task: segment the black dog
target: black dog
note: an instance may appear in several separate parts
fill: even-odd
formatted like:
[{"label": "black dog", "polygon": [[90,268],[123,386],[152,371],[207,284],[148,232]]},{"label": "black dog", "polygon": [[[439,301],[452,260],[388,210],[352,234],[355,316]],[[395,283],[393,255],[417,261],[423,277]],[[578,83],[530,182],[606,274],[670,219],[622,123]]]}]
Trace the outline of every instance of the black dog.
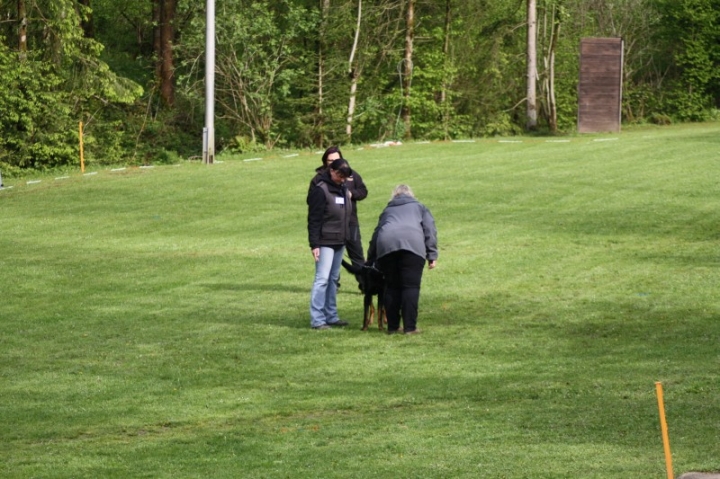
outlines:
[{"label": "black dog", "polygon": [[343,260],[342,265],[346,270],[355,275],[360,290],[364,296],[364,317],[362,330],[367,330],[370,324],[372,324],[376,311],[373,305],[373,296],[377,295],[377,317],[379,330],[383,330],[387,321],[384,303],[384,291],[385,287],[384,276],[382,272],[376,268],[374,264],[366,264],[362,266],[358,266],[348,263]]}]

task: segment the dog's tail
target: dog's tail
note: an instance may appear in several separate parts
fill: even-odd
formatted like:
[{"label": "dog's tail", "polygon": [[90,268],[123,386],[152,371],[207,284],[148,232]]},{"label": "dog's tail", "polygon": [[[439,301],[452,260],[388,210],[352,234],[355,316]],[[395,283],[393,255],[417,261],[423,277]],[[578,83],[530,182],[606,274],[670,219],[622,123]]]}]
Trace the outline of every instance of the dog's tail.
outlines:
[{"label": "dog's tail", "polygon": [[352,274],[357,275],[361,273],[362,271],[362,266],[358,266],[347,262],[343,259],[342,261],[342,265],[346,270]]}]

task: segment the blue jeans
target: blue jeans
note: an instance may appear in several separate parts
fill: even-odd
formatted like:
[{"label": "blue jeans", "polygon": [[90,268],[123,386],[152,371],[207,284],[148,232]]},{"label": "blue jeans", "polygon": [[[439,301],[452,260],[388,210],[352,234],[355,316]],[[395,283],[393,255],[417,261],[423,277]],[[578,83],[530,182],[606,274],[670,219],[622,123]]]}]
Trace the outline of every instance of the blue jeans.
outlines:
[{"label": "blue jeans", "polygon": [[334,323],[339,321],[336,298],[342,258],[344,253],[344,247],[341,246],[336,249],[329,247],[320,247],[320,252],[319,259],[316,263],[316,268],[314,282],[311,293],[310,311],[311,323],[311,327],[315,327],[324,325]]}]

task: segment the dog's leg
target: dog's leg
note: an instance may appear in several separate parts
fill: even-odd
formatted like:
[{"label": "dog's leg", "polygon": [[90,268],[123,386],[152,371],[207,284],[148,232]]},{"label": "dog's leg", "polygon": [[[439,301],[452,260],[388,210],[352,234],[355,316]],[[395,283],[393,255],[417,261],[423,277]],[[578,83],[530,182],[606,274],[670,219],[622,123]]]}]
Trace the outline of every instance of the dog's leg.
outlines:
[{"label": "dog's leg", "polygon": [[368,301],[368,297],[369,296],[365,295],[364,300],[364,317],[362,330],[367,330],[371,323],[372,323],[375,312],[371,301]]},{"label": "dog's leg", "polygon": [[378,322],[378,326],[381,331],[384,330],[384,325],[387,325],[387,320],[385,307],[384,302],[384,292],[380,291],[378,295],[378,303],[377,312]]}]

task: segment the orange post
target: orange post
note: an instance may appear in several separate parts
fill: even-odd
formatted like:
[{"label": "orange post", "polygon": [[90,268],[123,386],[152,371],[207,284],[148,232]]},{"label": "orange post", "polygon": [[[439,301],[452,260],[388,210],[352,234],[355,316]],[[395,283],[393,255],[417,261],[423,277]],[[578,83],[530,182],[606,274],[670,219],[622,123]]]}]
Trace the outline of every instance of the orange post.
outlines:
[{"label": "orange post", "polygon": [[81,172],[83,173],[85,172],[84,157],[83,131],[83,130],[83,121],[79,122],[79,144],[80,158]]},{"label": "orange post", "polygon": [[662,383],[660,382],[655,382],[656,387],[662,434],[665,456],[667,475],[667,479],[674,479],[672,461],[667,424],[665,414]]}]

